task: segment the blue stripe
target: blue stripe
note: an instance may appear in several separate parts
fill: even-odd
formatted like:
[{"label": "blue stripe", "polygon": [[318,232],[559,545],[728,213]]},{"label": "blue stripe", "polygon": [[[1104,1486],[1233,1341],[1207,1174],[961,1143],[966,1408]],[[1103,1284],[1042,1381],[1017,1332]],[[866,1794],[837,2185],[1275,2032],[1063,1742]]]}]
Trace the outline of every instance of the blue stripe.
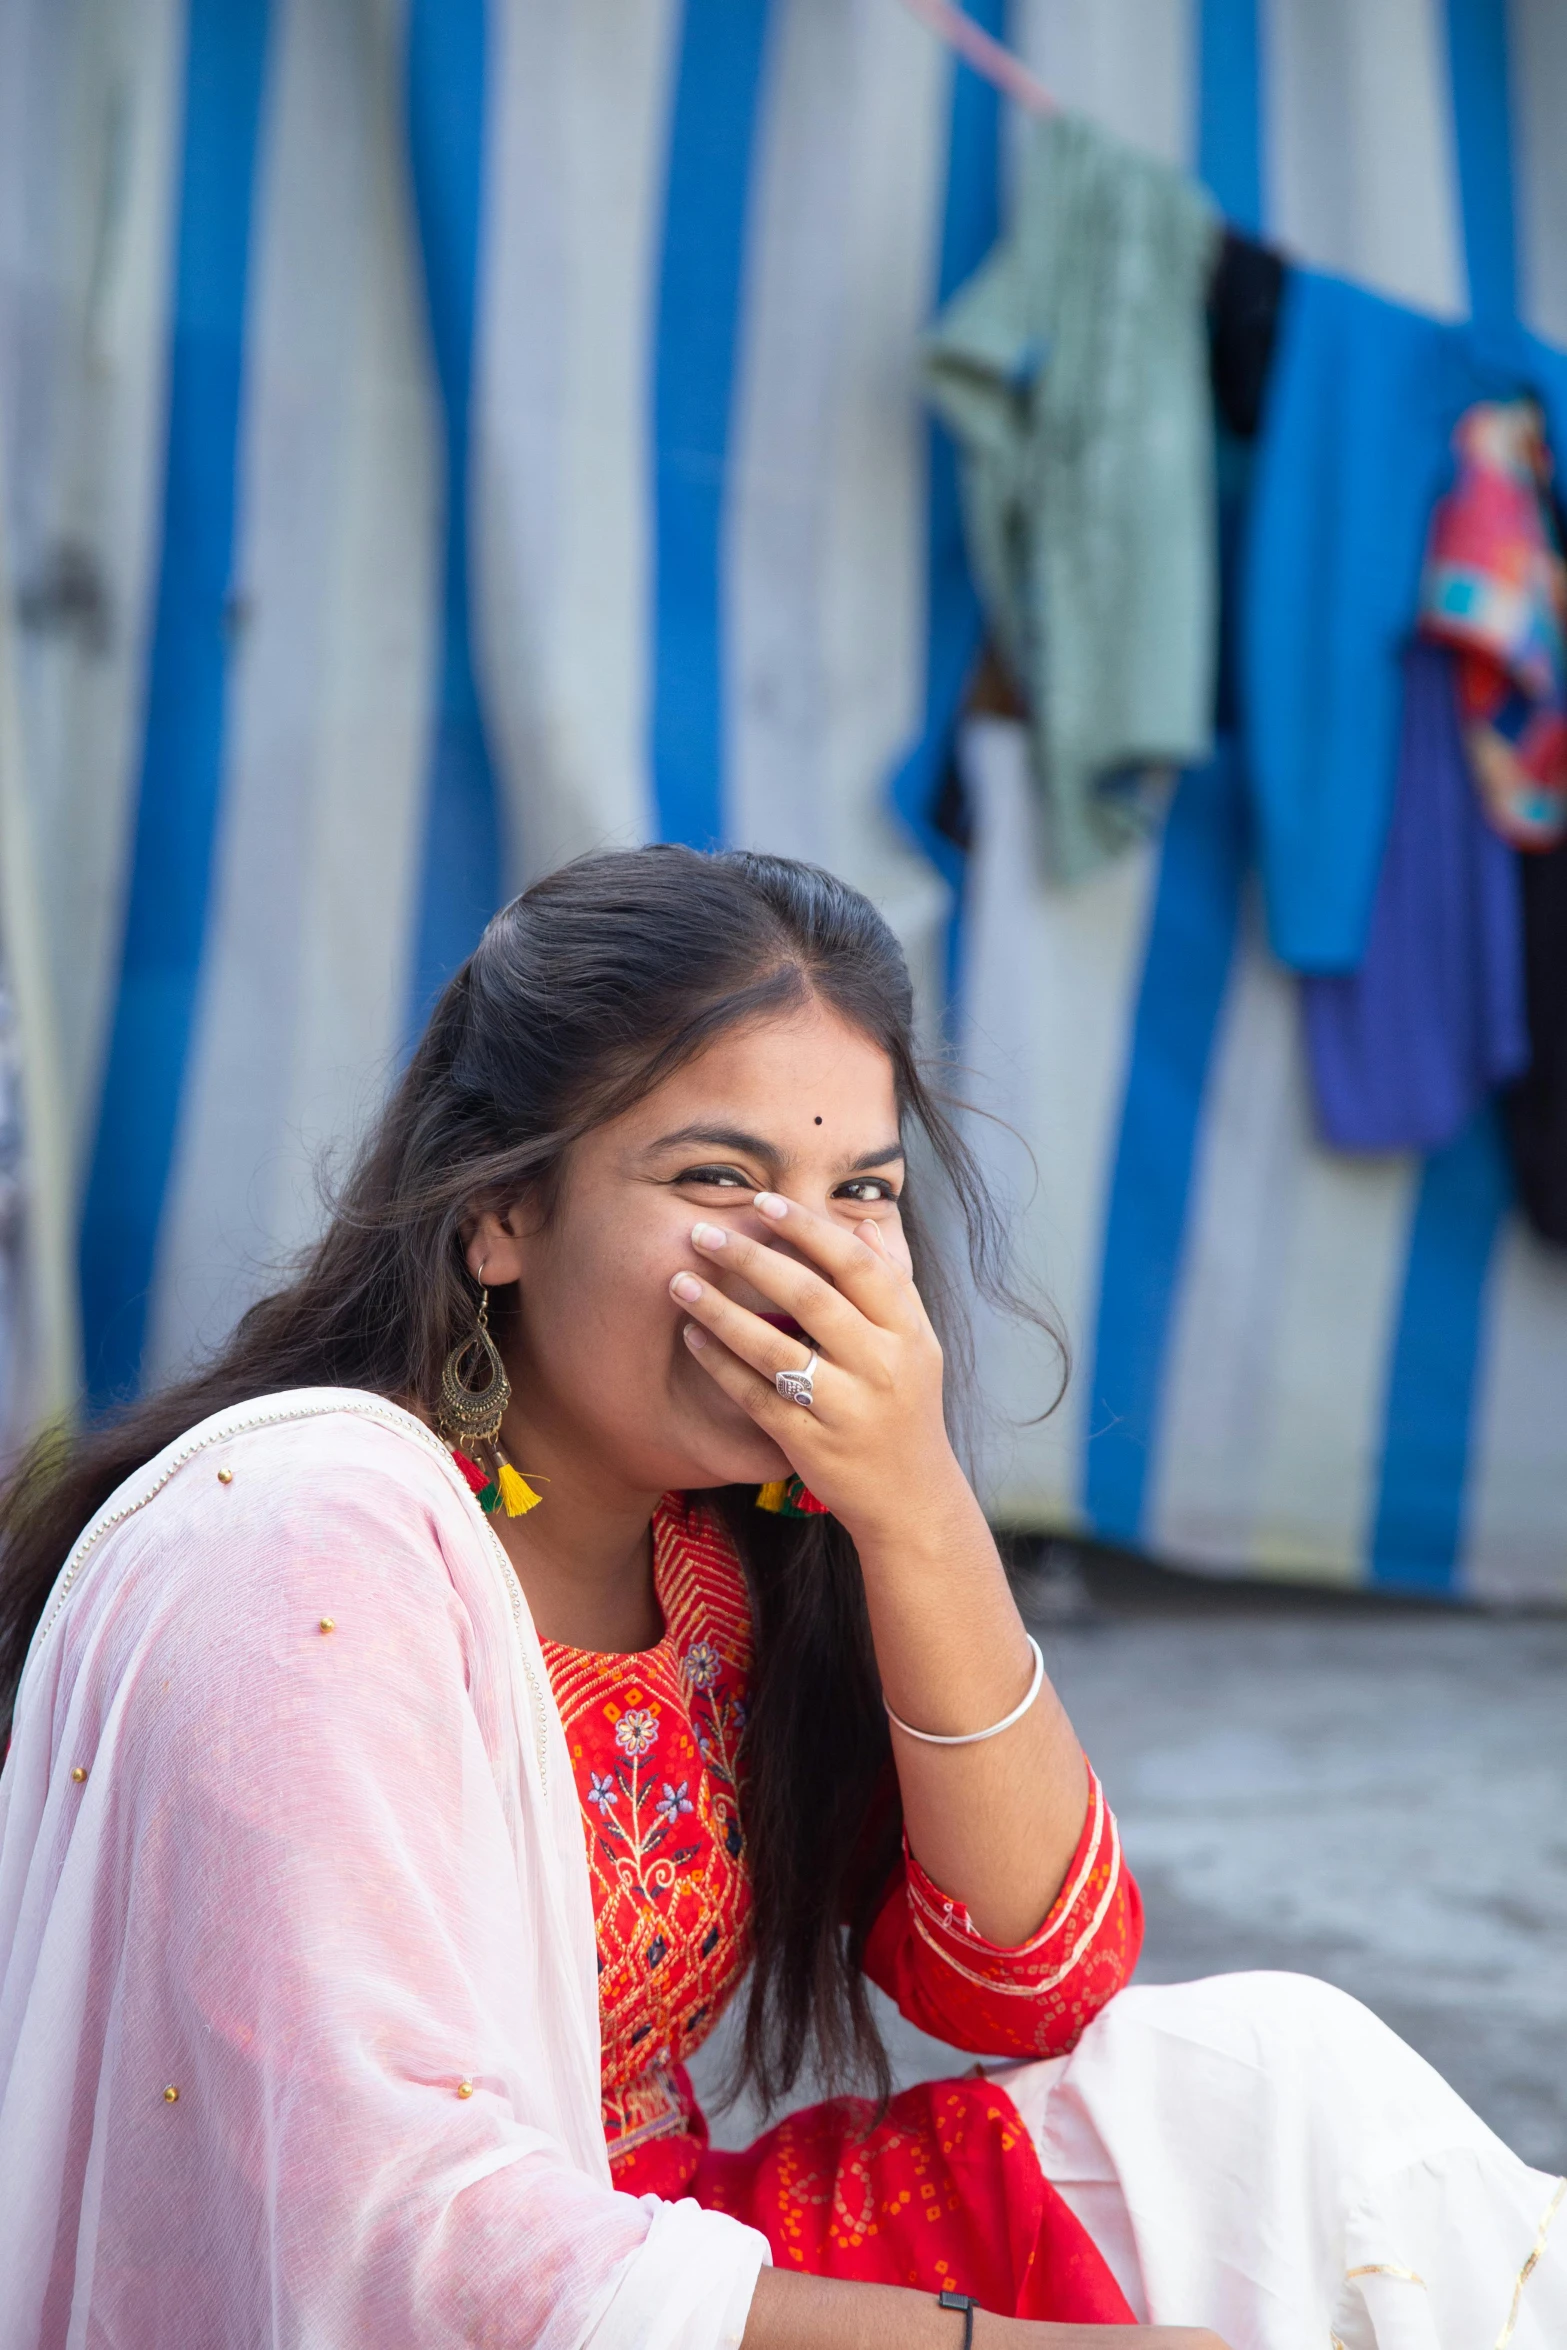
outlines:
[{"label": "blue stripe", "polygon": [[[962,961],[962,911],[967,859],[963,851],[935,827],[933,813],[967,687],[984,635],[984,617],[969,569],[962,521],[958,451],[942,423],[931,419],[927,428],[926,602],[925,694],[920,734],[889,782],[893,807],[920,848],[942,874],[954,894],[946,941],[948,1016],[955,1020]],[[958,60],[952,72],[947,169],[936,292],[938,310],[983,261],[999,234],[999,96],[992,86]],[[1005,33],[1006,0],[976,0],[967,13],[998,39]]]},{"label": "blue stripe", "polygon": [[1445,1591],[1454,1587],[1461,1545],[1474,1401],[1482,1339],[1484,1301],[1498,1233],[1511,1199],[1511,1182],[1494,1112],[1482,1110],[1460,1137],[1426,1162],[1412,1225],[1400,1320],[1392,1355],[1385,1408],[1383,1461],[1371,1548],[1371,1581],[1410,1590]]},{"label": "blue stripe", "polygon": [[661,838],[706,848],[724,839],[723,747],[722,536],[756,115],[770,15],[769,0],[686,0],[670,137],[660,281],[654,392],[655,484],[655,634],[651,755],[656,815]]},{"label": "blue stripe", "polygon": [[135,1391],[141,1373],[150,1286],[180,1113],[207,929],[211,874],[222,787],[238,450],[255,157],[269,32],[269,0],[190,0],[161,550],[120,978],[83,1213],[79,1259],[88,1392],[96,1406]]},{"label": "blue stripe", "polygon": [[440,988],[471,950],[505,892],[494,774],[473,663],[469,512],[472,386],[485,141],[487,0],[412,0],[407,47],[407,110],[411,175],[424,266],[431,339],[444,412],[446,507],[440,672],[429,754],[425,839],[411,983],[410,1027],[416,1037]]},{"label": "blue stripe", "polygon": [[1239,229],[1257,236],[1263,223],[1262,136],[1263,83],[1258,0],[1201,0],[1198,85],[1198,173],[1229,220]]},{"label": "blue stripe", "polygon": [[1473,316],[1483,326],[1508,326],[1516,316],[1516,255],[1506,0],[1447,0],[1448,47],[1464,236]]},{"label": "blue stripe", "polygon": [[1162,1381],[1188,1213],[1190,1183],[1215,1033],[1235,951],[1241,894],[1249,853],[1239,757],[1227,742],[1208,766],[1182,776],[1166,827],[1145,956],[1105,1231],[1098,1312],[1088,1382],[1084,1499],[1091,1528],[1103,1538],[1135,1545],[1142,1538],[1145,1498],[1158,1429]]},{"label": "blue stripe", "polygon": [[[1217,1026],[1236,953],[1242,892],[1252,854],[1240,746],[1222,733],[1210,765],[1182,776],[1165,829],[1130,1050],[1117,1153],[1108,1202],[1088,1387],[1083,1474],[1084,1507],[1092,1529],[1109,1540],[1139,1543],[1161,1415],[1162,1385],[1189,1214],[1191,1180]],[[1197,145],[1205,175],[1237,222],[1251,198],[1259,205],[1264,166],[1256,0],[1204,0]],[[1228,485],[1220,516],[1221,596],[1227,622],[1233,613],[1246,476],[1242,469]]]},{"label": "blue stripe", "polygon": [[[1379,1488],[1370,1538],[1369,1579],[1378,1584],[1425,1591],[1450,1591],[1457,1581],[1485,1295],[1499,1227],[1510,1201],[1510,1181],[1494,1118],[1487,1110],[1450,1147],[1426,1160],[1413,1220],[1397,1329],[1389,1364]],[[1505,0],[1447,0],[1449,64],[1472,313],[1482,330],[1510,330],[1516,311],[1516,274]]]}]

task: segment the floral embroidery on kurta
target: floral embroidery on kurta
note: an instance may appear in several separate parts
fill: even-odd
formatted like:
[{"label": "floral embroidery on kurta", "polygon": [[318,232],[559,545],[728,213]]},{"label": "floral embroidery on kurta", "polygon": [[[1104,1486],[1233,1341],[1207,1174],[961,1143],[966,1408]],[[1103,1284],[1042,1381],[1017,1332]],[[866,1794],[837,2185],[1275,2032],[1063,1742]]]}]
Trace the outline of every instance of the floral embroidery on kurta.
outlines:
[{"label": "floral embroidery on kurta", "polygon": [[617,2161],[649,2140],[687,2128],[693,2107],[680,2067],[706,2036],[746,1969],[749,1902],[739,1790],[740,1749],[752,1658],[750,1611],[736,1556],[714,1521],[671,1495],[660,1507],[654,1522],[654,1577],[666,1631],[654,1649],[637,1655],[605,1656],[543,1644],[582,1801],[598,1943],[606,2134]]}]

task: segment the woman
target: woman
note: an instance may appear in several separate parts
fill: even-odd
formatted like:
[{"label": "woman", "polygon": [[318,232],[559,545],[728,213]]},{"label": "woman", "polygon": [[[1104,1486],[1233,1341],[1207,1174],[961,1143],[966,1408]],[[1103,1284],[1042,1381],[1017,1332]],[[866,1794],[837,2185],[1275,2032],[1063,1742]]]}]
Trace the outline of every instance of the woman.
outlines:
[{"label": "woman", "polygon": [[[8,1662],[20,1685],[0,1803],[0,2344],[579,2345],[1064,2350],[1149,2320],[1144,2350],[1294,2346],[1559,2342],[1567,2301],[1545,2218],[1554,2185],[1516,2162],[1409,2051],[1349,2000],[1287,1976],[1128,1992],[1140,1914],[1104,1800],[1046,1680],[946,1431],[939,1284],[905,1151],[968,1212],[974,1274],[994,1289],[992,1229],[967,1156],[915,1067],[908,979],[894,939],[865,900],[824,874],[776,859],[663,849],[592,858],[543,881],[499,916],[446,993],[318,1248],[197,1378],[26,1468],[4,1512]],[[683,2066],[750,1969],[744,2061],[769,2096],[786,2093],[808,2052],[886,2078],[864,1985],[879,1981],[919,2024],[1012,2067],[877,2102],[842,2098],[788,2118],[743,2155],[712,2151]]]}]

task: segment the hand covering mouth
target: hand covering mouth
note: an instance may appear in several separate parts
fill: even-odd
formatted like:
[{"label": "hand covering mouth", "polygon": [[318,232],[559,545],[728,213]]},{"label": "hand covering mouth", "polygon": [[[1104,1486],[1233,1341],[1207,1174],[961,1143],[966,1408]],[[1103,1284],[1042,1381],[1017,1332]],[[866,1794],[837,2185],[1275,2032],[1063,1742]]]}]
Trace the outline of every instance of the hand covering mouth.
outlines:
[{"label": "hand covering mouth", "polygon": [[756,1309],[759,1317],[785,1335],[798,1339],[809,1347],[814,1344],[809,1335],[791,1315],[776,1310]]}]

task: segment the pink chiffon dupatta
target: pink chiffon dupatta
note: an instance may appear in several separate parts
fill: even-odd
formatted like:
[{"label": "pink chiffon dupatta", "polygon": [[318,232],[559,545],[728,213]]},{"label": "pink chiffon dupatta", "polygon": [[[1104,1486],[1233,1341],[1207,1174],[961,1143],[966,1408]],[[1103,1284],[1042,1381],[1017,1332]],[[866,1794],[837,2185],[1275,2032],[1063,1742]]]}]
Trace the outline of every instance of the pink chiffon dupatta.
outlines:
[{"label": "pink chiffon dupatta", "polygon": [[208,1419],[115,1494],[64,1568],[30,1653],[0,1795],[0,2347],[382,2350],[535,2344],[554,2350],[726,2350],[742,2331],[766,2241],[722,2214],[615,2193],[602,2137],[593,1925],[581,1829],[565,1741],[521,1591],[453,1462],[420,1422],[369,1394],[314,1389],[263,1399]]}]

